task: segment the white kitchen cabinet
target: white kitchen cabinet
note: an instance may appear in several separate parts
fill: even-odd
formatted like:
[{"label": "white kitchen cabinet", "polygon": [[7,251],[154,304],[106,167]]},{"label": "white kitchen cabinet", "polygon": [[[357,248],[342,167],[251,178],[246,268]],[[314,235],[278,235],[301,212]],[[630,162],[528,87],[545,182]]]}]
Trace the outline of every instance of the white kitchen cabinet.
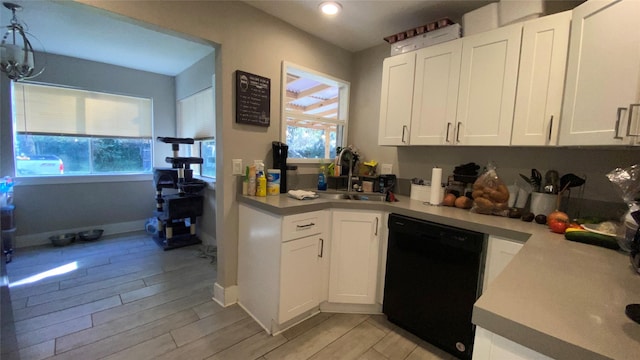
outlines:
[{"label": "white kitchen cabinet", "polygon": [[[568,64],[563,109],[563,116],[559,141],[559,145],[629,145],[637,141],[633,135],[638,131],[637,114],[640,110],[638,106],[633,107],[629,105],[640,103],[640,20],[640,0],[603,0],[585,2],[573,10]],[[634,120],[629,128],[629,119]]]},{"label": "white kitchen cabinet", "polygon": [[329,302],[353,304],[375,304],[377,292],[380,238],[382,222],[382,212],[370,211],[332,210],[332,228],[329,285]]},{"label": "white kitchen cabinet", "polygon": [[557,145],[562,105],[562,99],[569,42],[569,36],[571,20],[571,11],[564,12],[524,22],[523,30],[520,61],[511,144],[523,146],[532,145]]},{"label": "white kitchen cabinet", "polygon": [[379,145],[408,145],[409,143],[411,117],[412,109],[414,76],[415,70],[416,54],[412,52],[384,59],[381,89],[381,97],[378,142]]},{"label": "white kitchen cabinet", "polygon": [[516,24],[463,38],[463,42],[455,140],[462,145],[510,145],[520,54],[522,24]]},{"label": "white kitchen cabinet", "polygon": [[456,122],[456,112],[460,71],[460,65],[462,49],[462,40],[459,39],[428,47],[417,51],[414,88],[413,93],[413,105],[410,129],[410,145],[431,145],[452,144],[454,140],[454,130]]},{"label": "white kitchen cabinet", "polygon": [[489,235],[487,249],[483,282],[483,292],[503,270],[523,246],[523,243],[508,239],[492,235]]},{"label": "white kitchen cabinet", "polygon": [[[512,359],[517,360],[534,359],[545,360],[549,358],[521,345],[480,327],[476,327],[474,342],[473,357],[474,360],[491,360]],[[495,278],[499,275],[518,252],[523,247],[523,243],[489,234],[488,238],[487,253],[483,283],[483,292],[488,288]]]},{"label": "white kitchen cabinet", "polygon": [[503,360],[507,359],[512,360],[551,360],[553,359],[531,349],[498,335],[480,327],[476,327],[474,342],[474,346],[472,360]]},{"label": "white kitchen cabinet", "polygon": [[320,302],[326,299],[324,281],[328,277],[322,273],[327,269],[326,256],[328,211],[318,211],[286,216],[278,216],[240,203],[239,210],[238,270],[238,303],[256,319],[266,331],[272,334],[281,330],[294,318],[311,314],[318,311]]},{"label": "white kitchen cabinet", "polygon": [[324,235],[318,234],[282,243],[281,253],[280,298],[278,316],[278,322],[282,323],[320,305],[321,264],[321,260],[324,255]]}]

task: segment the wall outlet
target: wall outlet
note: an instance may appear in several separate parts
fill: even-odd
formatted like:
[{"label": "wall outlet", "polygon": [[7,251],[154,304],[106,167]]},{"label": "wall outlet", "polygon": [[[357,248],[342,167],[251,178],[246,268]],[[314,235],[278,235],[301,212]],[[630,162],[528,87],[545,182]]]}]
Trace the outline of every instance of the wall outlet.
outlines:
[{"label": "wall outlet", "polygon": [[232,171],[232,175],[243,175],[244,172],[243,169],[242,159],[233,159],[232,162],[233,166]]},{"label": "wall outlet", "polygon": [[392,174],[392,164],[382,164],[381,167],[381,174]]}]

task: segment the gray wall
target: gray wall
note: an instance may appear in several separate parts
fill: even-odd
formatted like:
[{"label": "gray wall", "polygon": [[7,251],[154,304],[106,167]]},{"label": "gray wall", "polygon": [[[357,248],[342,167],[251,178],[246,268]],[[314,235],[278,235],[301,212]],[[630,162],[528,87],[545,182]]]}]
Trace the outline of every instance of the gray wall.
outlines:
[{"label": "gray wall", "polygon": [[[351,54],[297,29],[239,1],[205,1],[191,2],[185,7],[182,1],[146,1],[124,2],[81,0],[81,2],[145,22],[206,40],[220,45],[220,51],[216,51],[216,128],[218,167],[216,190],[218,261],[218,284],[224,287],[237,284],[238,205],[235,197],[238,191],[236,179],[231,173],[231,158],[244,159],[245,164],[257,158],[270,163],[267,157],[272,141],[280,139],[280,116],[281,64],[284,60],[346,80],[351,81]],[[271,126],[267,128],[236,124],[234,118],[234,73],[237,69],[271,78]]]},{"label": "gray wall", "polygon": [[[18,178],[14,191],[16,208],[15,212],[18,236],[43,233],[61,230],[143,220],[150,217],[155,207],[155,191],[150,175],[147,181],[78,183],[47,185],[21,185]],[[38,82],[70,86],[84,89],[153,98],[154,128],[154,136],[175,136],[175,83],[173,77],[145,72],[63,56],[47,54],[47,70],[37,78]],[[2,167],[1,174],[13,174],[12,136],[10,110],[7,104],[9,96],[9,83],[3,75],[1,85],[2,115],[1,122],[2,146]],[[155,166],[166,166],[163,158],[171,154],[170,146],[160,147],[155,144],[154,160]]]},{"label": "gray wall", "polygon": [[215,73],[215,52],[212,53],[204,57],[190,67],[179,74],[175,77],[176,89],[176,100],[180,100],[213,86],[213,81],[212,77]]}]

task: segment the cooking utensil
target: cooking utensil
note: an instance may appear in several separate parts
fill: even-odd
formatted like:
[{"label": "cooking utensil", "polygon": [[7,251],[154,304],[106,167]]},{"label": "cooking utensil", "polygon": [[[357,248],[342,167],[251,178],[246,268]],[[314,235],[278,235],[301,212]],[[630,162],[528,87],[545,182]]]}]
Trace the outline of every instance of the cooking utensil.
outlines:
[{"label": "cooking utensil", "polygon": [[554,170],[550,170],[546,172],[545,177],[545,181],[544,190],[546,193],[557,194],[557,193],[559,189],[559,173]]},{"label": "cooking utensil", "polygon": [[530,181],[533,187],[535,192],[540,192],[542,184],[542,176],[540,172],[536,169],[535,168],[531,170],[531,179]]},{"label": "cooking utensil", "polygon": [[585,179],[583,179],[579,177],[572,173],[570,173],[563,175],[560,179],[560,188],[565,188],[565,187],[568,183],[570,188],[581,186],[585,183]]}]

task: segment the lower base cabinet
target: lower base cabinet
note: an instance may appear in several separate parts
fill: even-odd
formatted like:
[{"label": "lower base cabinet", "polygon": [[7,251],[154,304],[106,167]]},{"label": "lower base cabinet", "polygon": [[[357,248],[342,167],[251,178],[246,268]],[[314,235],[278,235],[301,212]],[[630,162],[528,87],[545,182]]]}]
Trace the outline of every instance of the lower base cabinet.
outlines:
[{"label": "lower base cabinet", "polygon": [[326,268],[324,247],[326,240],[326,231],[329,211],[320,211],[284,216],[279,216],[241,204],[239,210],[238,274],[238,303],[270,334],[279,332],[290,323],[319,311],[319,303],[325,299],[323,281]]},{"label": "lower base cabinet", "polygon": [[380,240],[383,216],[381,212],[366,211],[333,210],[331,224],[332,229],[328,302],[352,304],[376,304],[379,267]]},{"label": "lower base cabinet", "polygon": [[[544,360],[552,359],[537,352],[480,327],[476,327],[474,342],[473,360],[501,360],[505,359],[514,360],[525,360],[529,359]],[[485,274],[483,282],[483,291],[488,288],[491,284],[505,268],[522,247],[523,243],[508,239],[491,235],[488,237],[487,256],[485,266]]]},{"label": "lower base cabinet", "polygon": [[476,327],[473,356],[473,360],[551,360],[553,359],[537,352],[480,327]]}]

